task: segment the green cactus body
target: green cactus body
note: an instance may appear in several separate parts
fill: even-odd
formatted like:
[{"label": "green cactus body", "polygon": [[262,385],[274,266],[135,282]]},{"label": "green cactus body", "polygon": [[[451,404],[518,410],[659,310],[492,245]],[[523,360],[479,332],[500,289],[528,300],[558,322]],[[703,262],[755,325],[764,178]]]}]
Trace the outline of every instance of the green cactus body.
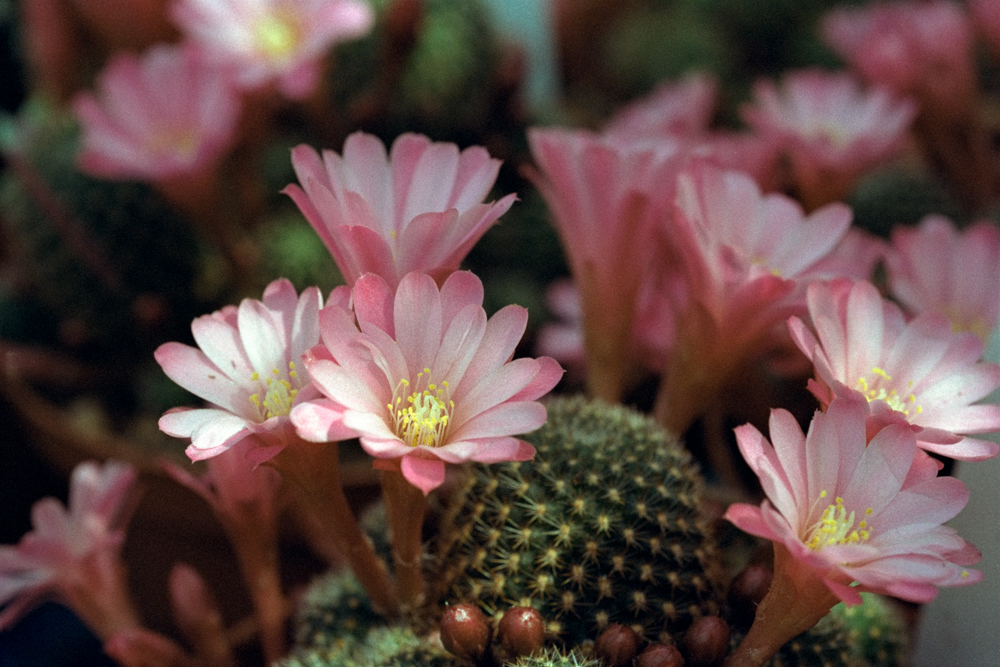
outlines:
[{"label": "green cactus body", "polygon": [[295,643],[300,648],[327,652],[340,651],[362,640],[373,628],[386,625],[384,619],[372,609],[370,602],[362,586],[350,572],[332,572],[321,577],[312,583],[303,598],[296,616]]},{"label": "green cactus body", "polygon": [[526,437],[538,450],[534,462],[472,467],[460,502],[445,518],[439,537],[439,602],[474,601],[496,618],[512,605],[535,606],[547,620],[550,634],[572,646],[596,637],[609,622],[630,625],[649,640],[662,640],[687,628],[694,618],[718,612],[714,556],[715,548],[698,515],[701,479],[687,452],[652,421],[631,410],[577,398],[550,400],[548,424]]},{"label": "green cactus body", "polygon": [[588,657],[576,651],[566,651],[556,648],[548,648],[538,654],[519,658],[512,663],[505,663],[513,667],[602,667],[603,663],[596,659]]},{"label": "green cactus body", "polygon": [[419,637],[408,628],[396,626],[371,627],[363,637],[346,636],[339,642],[325,648],[315,648],[305,651],[299,651],[293,656],[277,663],[277,667],[466,667],[470,664],[449,654],[437,640]]}]

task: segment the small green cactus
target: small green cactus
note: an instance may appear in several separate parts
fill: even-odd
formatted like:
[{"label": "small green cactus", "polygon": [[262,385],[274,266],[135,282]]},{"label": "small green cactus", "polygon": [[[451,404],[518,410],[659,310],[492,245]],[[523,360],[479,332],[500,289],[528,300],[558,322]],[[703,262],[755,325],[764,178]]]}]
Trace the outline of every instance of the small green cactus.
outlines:
[{"label": "small green cactus", "polygon": [[449,654],[436,639],[419,637],[408,628],[397,626],[372,627],[363,638],[346,638],[326,648],[298,651],[291,657],[277,663],[276,667],[467,667],[468,663]]},{"label": "small green cactus", "polygon": [[513,605],[534,606],[548,622],[549,634],[571,646],[596,637],[609,622],[629,625],[648,640],[665,640],[669,634],[683,632],[697,616],[718,613],[715,547],[699,515],[701,477],[687,452],[655,423],[635,411],[578,398],[549,401],[547,425],[525,438],[537,447],[535,462],[472,466],[462,496],[443,520],[438,542],[439,570],[430,580],[440,583],[435,599],[440,603],[474,602],[495,619]]},{"label": "small green cactus", "polygon": [[322,576],[312,583],[303,597],[296,615],[295,644],[299,647],[307,649],[326,650],[342,649],[346,646],[362,640],[374,627],[385,625],[385,621],[372,607],[362,586],[351,573],[334,571]]},{"label": "small green cactus", "polygon": [[889,601],[875,594],[862,592],[862,604],[850,607],[840,603],[833,608],[830,615],[842,619],[852,644],[868,665],[883,667],[892,667],[907,664],[908,642],[906,629],[902,618]]},{"label": "small green cactus", "polygon": [[548,648],[538,654],[519,658],[514,663],[508,663],[510,667],[600,667],[604,664],[596,659],[588,657],[577,651],[566,651],[556,648]]}]

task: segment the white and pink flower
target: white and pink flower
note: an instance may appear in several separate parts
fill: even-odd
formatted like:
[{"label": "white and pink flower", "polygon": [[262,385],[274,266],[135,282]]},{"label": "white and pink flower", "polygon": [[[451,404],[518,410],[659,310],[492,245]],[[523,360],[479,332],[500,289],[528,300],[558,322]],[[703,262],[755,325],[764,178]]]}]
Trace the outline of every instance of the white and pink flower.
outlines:
[{"label": "white and pink flower", "polygon": [[365,451],[377,459],[378,467],[400,470],[403,476],[426,494],[444,482],[445,463],[492,462],[532,459],[534,448],[513,436],[534,430],[546,421],[546,409],[536,400],[552,389],[562,376],[562,369],[550,357],[510,359],[526,327],[527,311],[520,306],[506,306],[488,320],[482,306],[483,284],[471,272],[453,272],[439,289],[430,275],[415,273],[405,275],[396,290],[382,277],[370,273],[358,279],[353,288],[353,311],[339,306],[326,307],[320,315],[323,345],[307,364],[314,383],[325,398],[298,405],[291,417],[303,439],[319,442],[339,439],[342,426],[355,430]]},{"label": "white and pink flower", "polygon": [[604,126],[603,135],[636,140],[662,138],[674,136],[700,136],[708,131],[716,107],[718,95],[718,83],[710,74],[696,73],[676,82],[672,81],[659,85],[653,92],[623,107]]},{"label": "white and pink flower", "polygon": [[82,145],[78,160],[81,169],[88,174],[104,178],[158,181],[205,171],[213,167],[230,145],[240,113],[240,101],[229,76],[219,69],[208,64],[196,48],[161,45],[152,48],[141,57],[126,52],[116,55],[98,77],[96,94],[82,93],[74,100],[74,109],[82,127]]},{"label": "white and pink flower", "polygon": [[177,384],[210,403],[211,407],[174,409],[163,415],[159,421],[160,429],[171,436],[192,439],[186,453],[194,461],[218,455],[250,437],[257,449],[248,453],[257,462],[271,458],[287,445],[298,441],[288,416],[293,406],[311,397],[308,374],[301,356],[319,342],[319,312],[323,301],[317,287],[306,288],[299,297],[289,280],[279,279],[268,285],[261,300],[244,299],[239,307],[230,306],[193,320],[192,329],[197,348],[176,342],[165,343],[156,350],[155,357],[167,375]]},{"label": "white and pink flower", "polygon": [[957,479],[937,476],[938,464],[917,448],[913,432],[904,424],[889,424],[869,439],[867,432],[867,407],[859,397],[836,398],[824,413],[817,412],[805,435],[792,415],[784,410],[772,410],[770,421],[770,442],[751,424],[736,428],[737,443],[743,456],[758,477],[768,498],[759,507],[733,503],[725,516],[741,529],[784,546],[795,561],[841,600],[853,605],[861,602],[859,591],[869,591],[926,603],[935,597],[939,587],[969,585],[982,579],[982,572],[966,568],[980,560],[979,551],[942,523],[954,517],[968,501],[967,487]]},{"label": "white and pink flower", "polygon": [[936,312],[948,317],[954,331],[970,331],[987,342],[1000,316],[1000,230],[995,223],[983,220],[962,231],[940,214],[926,217],[917,227],[898,227],[893,230],[891,246],[886,259],[891,294],[911,313]]},{"label": "white and pink flower", "polygon": [[813,206],[842,199],[864,172],[892,158],[904,147],[917,107],[913,101],[897,99],[887,87],[876,87],[865,92],[854,77],[846,73],[830,73],[817,70],[804,70],[785,74],[780,87],[768,80],[760,80],[754,87],[754,103],[743,108],[743,117],[757,132],[772,139],[789,156],[795,182],[801,197]]},{"label": "white and pink flower", "polygon": [[129,501],[138,474],[132,466],[120,461],[110,461],[102,465],[89,460],[77,466],[71,475],[68,508],[55,498],[43,498],[32,507],[32,530],[23,537],[17,546],[0,546],[0,605],[6,605],[0,616],[0,629],[8,628],[21,616],[44,599],[54,597],[67,604],[104,640],[120,630],[139,626],[125,590],[124,572],[119,556],[132,506]]},{"label": "white and pink flower", "polygon": [[364,35],[374,23],[374,12],[367,3],[356,0],[175,0],[171,14],[188,39],[201,47],[213,63],[231,68],[242,88],[256,89],[276,79],[282,93],[293,99],[305,98],[314,90],[322,73],[322,61],[329,49],[337,42]]},{"label": "white and pink flower", "polygon": [[954,333],[947,318],[936,313],[925,313],[908,322],[900,308],[882,297],[871,283],[844,279],[810,284],[807,294],[808,308],[815,334],[796,316],[787,322],[795,343],[814,364],[816,378],[809,383],[810,390],[825,407],[837,397],[860,392],[869,402],[876,421],[903,416],[916,432],[920,448],[961,460],[980,460],[996,456],[999,447],[992,442],[966,436],[1000,430],[1000,405],[972,405],[1000,386],[1000,365],[979,362],[984,342],[972,333]]},{"label": "white and pink flower", "polygon": [[292,162],[301,185],[292,183],[283,191],[292,198],[326,245],[349,285],[366,273],[376,273],[395,287],[406,273],[419,270],[441,280],[458,267],[469,251],[490,226],[511,207],[517,196],[510,194],[493,203],[483,203],[497,177],[501,161],[491,158],[484,148],[476,146],[460,151],[455,144],[433,142],[423,135],[403,134],[395,140],[388,155],[380,139],[359,131],[346,138],[342,156],[328,149],[321,154],[303,144],[292,151]]}]

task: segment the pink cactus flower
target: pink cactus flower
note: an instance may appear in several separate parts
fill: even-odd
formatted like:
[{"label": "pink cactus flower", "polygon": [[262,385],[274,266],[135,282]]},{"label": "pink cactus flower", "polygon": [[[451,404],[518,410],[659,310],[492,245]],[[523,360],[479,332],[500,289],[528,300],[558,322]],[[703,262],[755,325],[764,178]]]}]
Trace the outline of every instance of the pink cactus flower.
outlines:
[{"label": "pink cactus flower", "polygon": [[74,109],[82,127],[82,146],[78,161],[82,171],[101,178],[159,181],[173,177],[201,172],[212,167],[229,147],[240,112],[240,102],[227,76],[220,69],[208,66],[196,48],[158,45],[140,57],[127,53],[117,54],[98,77],[97,94],[81,93],[74,101]]},{"label": "pink cactus flower", "polygon": [[833,10],[822,20],[822,32],[827,43],[869,82],[887,86],[897,94],[912,95],[942,111],[949,111],[958,118],[974,100],[976,86],[973,47],[973,27],[964,9],[956,3],[945,0],[934,0],[930,2],[891,2],[859,7],[840,7]]},{"label": "pink cactus flower", "polygon": [[890,424],[868,439],[866,405],[858,398],[837,398],[824,413],[817,412],[805,436],[794,417],[785,410],[772,410],[770,421],[771,443],[751,424],[735,429],[740,452],[758,477],[768,498],[758,507],[742,504],[732,504],[724,516],[744,531],[779,543],[835,596],[849,604],[861,603],[860,591],[878,592],[916,602],[927,602],[935,597],[939,586],[965,586],[981,580],[982,573],[965,567],[980,561],[979,551],[942,523],[954,517],[968,502],[968,490],[958,479],[937,476],[938,464],[917,449],[913,432],[904,424]]},{"label": "pink cactus flower", "polygon": [[353,312],[337,306],[326,307],[320,315],[323,342],[329,353],[316,356],[307,364],[314,383],[326,398],[296,406],[291,417],[304,439],[320,442],[336,439],[341,424],[356,431],[366,452],[377,458],[377,468],[398,469],[409,482],[427,494],[443,482],[446,463],[510,461],[532,459],[535,449],[513,435],[532,431],[545,423],[546,409],[536,400],[552,389],[563,374],[557,362],[547,357],[510,360],[527,324],[527,310],[518,306],[506,306],[488,320],[482,306],[482,283],[472,273],[462,271],[451,274],[439,290],[432,277],[418,273],[406,274],[395,291],[382,277],[370,273],[356,281],[353,291]]},{"label": "pink cactus flower", "polygon": [[953,333],[948,319],[936,313],[923,313],[908,323],[899,307],[881,297],[873,284],[842,279],[810,284],[807,295],[808,309],[816,335],[797,317],[789,318],[789,327],[796,344],[814,364],[816,379],[809,382],[810,390],[825,407],[836,397],[860,392],[870,403],[875,419],[887,419],[894,412],[905,417],[917,434],[918,447],[960,460],[981,460],[995,456],[999,448],[995,443],[965,436],[1000,430],[1000,405],[971,405],[1000,386],[1000,365],[979,362],[984,342],[972,333]]},{"label": "pink cactus flower", "polygon": [[239,307],[230,306],[193,320],[192,331],[198,348],[175,342],[165,343],[156,350],[155,359],[174,382],[213,405],[205,408],[179,408],[164,414],[159,421],[160,429],[171,436],[192,439],[186,453],[193,460],[206,459],[220,454],[247,438],[252,439],[256,449],[248,453],[258,463],[274,456],[290,443],[298,441],[288,416],[293,406],[316,395],[309,386],[309,374],[302,362],[302,355],[319,342],[319,311],[323,304],[318,288],[306,288],[299,297],[289,280],[279,279],[268,285],[261,300],[244,299]]},{"label": "pink cactus flower", "polygon": [[870,280],[879,262],[883,260],[888,250],[888,245],[883,239],[856,227],[851,227],[836,246],[823,258],[809,268],[810,279],[829,280],[840,277],[852,278],[860,280]]},{"label": "pink cactus flower", "polygon": [[129,501],[137,474],[132,466],[120,461],[110,461],[102,465],[89,461],[76,466],[71,476],[68,508],[54,498],[43,498],[32,507],[33,530],[25,535],[17,546],[0,546],[0,605],[7,605],[0,615],[0,629],[6,629],[31,608],[45,598],[55,597],[67,604],[105,640],[119,630],[139,626],[125,591],[124,572],[119,559],[119,552],[125,536],[124,528],[133,508]]},{"label": "pink cactus flower", "polygon": [[896,100],[889,89],[880,86],[865,92],[851,75],[844,73],[829,73],[816,70],[804,70],[786,74],[779,89],[772,81],[760,80],[754,88],[755,102],[743,108],[743,117],[757,131],[782,146],[790,159],[794,177],[801,199],[811,208],[844,198],[864,172],[894,157],[904,146],[910,126],[917,112],[917,105],[911,100]]},{"label": "pink cactus flower", "polygon": [[280,92],[292,99],[302,99],[313,91],[320,78],[323,58],[334,43],[365,34],[373,24],[374,12],[367,3],[356,0],[176,0],[171,15],[188,38],[202,47],[212,62],[232,68],[240,85],[245,88],[256,89],[276,79]]},{"label": "pink cactus flower", "polygon": [[910,313],[937,312],[949,318],[953,331],[969,331],[979,336],[985,343],[996,325],[1000,309],[1000,230],[995,223],[983,220],[961,232],[944,216],[932,215],[927,217],[915,228],[898,227],[893,230],[891,247],[886,258],[891,293]]},{"label": "pink cactus flower", "polygon": [[614,115],[603,128],[603,134],[629,139],[658,138],[672,136],[696,136],[707,132],[716,106],[718,95],[718,83],[710,74],[696,73],[676,82],[671,81],[660,85],[650,94],[625,106]]},{"label": "pink cactus flower", "polygon": [[739,366],[772,344],[775,327],[793,313],[804,310],[804,285],[812,276],[809,270],[835,247],[850,226],[851,212],[847,206],[834,202],[806,216],[797,202],[779,194],[764,195],[749,175],[697,165],[678,176],[676,212],[665,235],[680,263],[687,289],[674,304],[678,329],[675,351],[670,355],[655,411],[660,422],[676,432],[683,432]]},{"label": "pink cactus flower", "polygon": [[455,144],[431,142],[425,135],[405,134],[395,139],[388,156],[383,143],[376,137],[358,131],[347,138],[342,156],[328,150],[321,155],[306,145],[295,147],[291,159],[301,186],[293,183],[285,189],[326,244],[349,285],[370,271],[383,277],[394,288],[409,271],[427,272],[439,280],[458,268],[467,253],[491,225],[510,208],[517,196],[510,194],[491,204],[482,203],[496,180],[501,161],[491,158],[484,148],[476,146],[460,151]]},{"label": "pink cactus flower", "polygon": [[588,371],[588,387],[593,395],[613,402],[620,399],[629,365],[627,352],[641,284],[650,273],[663,218],[669,214],[676,173],[688,159],[683,141],[669,138],[636,141],[563,128],[531,128],[528,133],[529,145],[538,170],[528,173],[546,201],[582,299]]}]

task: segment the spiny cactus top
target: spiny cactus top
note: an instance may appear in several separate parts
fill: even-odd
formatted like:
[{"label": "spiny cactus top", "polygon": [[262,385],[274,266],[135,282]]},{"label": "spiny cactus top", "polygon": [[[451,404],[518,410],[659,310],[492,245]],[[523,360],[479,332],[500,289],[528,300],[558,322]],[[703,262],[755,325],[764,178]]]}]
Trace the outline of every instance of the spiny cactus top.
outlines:
[{"label": "spiny cactus top", "polygon": [[701,478],[685,449],[650,420],[631,410],[576,398],[550,400],[548,424],[527,437],[538,451],[535,462],[472,468],[461,498],[443,522],[439,540],[438,602],[476,602],[488,613],[498,615],[513,605],[535,606],[547,620],[549,633],[571,645],[595,638],[608,623],[629,624],[648,639],[665,639],[667,634],[683,631],[695,617],[717,612],[713,541],[706,533],[698,512]]}]

